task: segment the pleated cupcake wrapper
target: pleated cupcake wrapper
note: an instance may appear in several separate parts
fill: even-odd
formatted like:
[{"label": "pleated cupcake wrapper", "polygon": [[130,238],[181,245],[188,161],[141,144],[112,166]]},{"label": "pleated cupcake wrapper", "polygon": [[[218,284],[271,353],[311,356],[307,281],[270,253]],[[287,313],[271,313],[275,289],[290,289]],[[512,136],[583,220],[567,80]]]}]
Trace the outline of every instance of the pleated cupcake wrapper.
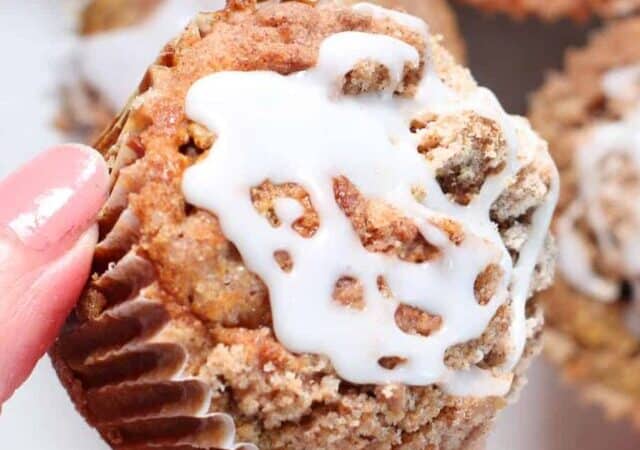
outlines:
[{"label": "pleated cupcake wrapper", "polygon": [[[70,321],[52,351],[53,359],[62,381],[87,419],[114,448],[122,450],[170,450],[211,449],[258,450],[254,444],[236,444],[234,420],[228,414],[209,412],[213,392],[206,381],[189,376],[186,372],[189,355],[182,345],[171,338],[172,320],[164,304],[145,298],[145,289],[154,283],[156,278],[153,265],[137,253],[135,245],[139,239],[139,221],[127,205],[129,194],[137,191],[145,181],[134,178],[128,167],[141,155],[119,143],[120,152],[112,159],[113,189],[100,217],[101,239],[95,251],[94,269],[98,275],[90,282],[89,291],[99,291],[105,309],[96,317],[80,321]],[[98,147],[106,148],[122,137],[124,123],[121,117],[103,137]]]}]

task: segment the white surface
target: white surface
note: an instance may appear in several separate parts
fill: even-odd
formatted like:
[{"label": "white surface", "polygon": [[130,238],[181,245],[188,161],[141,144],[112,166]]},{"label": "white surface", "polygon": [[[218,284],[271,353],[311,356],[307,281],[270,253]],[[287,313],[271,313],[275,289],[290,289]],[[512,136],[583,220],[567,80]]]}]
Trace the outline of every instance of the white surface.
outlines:
[{"label": "white surface", "polygon": [[[0,0],[0,54],[4,56],[0,74],[0,134],[2,141],[0,152],[0,177],[45,146],[56,141],[56,135],[48,126],[54,109],[52,80],[56,69],[55,62],[61,48],[57,40],[61,35],[60,14],[54,0]],[[532,381],[523,394],[520,402],[503,413],[490,441],[489,450],[630,450],[640,448],[640,435],[634,435],[625,423],[604,424],[598,409],[581,407],[572,391],[559,385],[553,373],[540,362],[529,374]],[[107,448],[76,413],[56,379],[49,362],[45,360],[40,363],[32,377],[4,407],[0,420],[0,450],[103,450]]]}]

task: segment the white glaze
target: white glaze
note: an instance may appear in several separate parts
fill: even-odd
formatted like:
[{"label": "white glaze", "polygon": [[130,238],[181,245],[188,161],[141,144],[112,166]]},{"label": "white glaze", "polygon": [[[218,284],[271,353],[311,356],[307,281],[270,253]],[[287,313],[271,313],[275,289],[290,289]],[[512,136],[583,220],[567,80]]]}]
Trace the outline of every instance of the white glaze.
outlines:
[{"label": "white glaze", "polygon": [[198,12],[219,10],[225,6],[225,0],[164,0],[156,10],[140,24],[133,26],[89,36],[80,41],[77,55],[81,74],[102,96],[112,109],[122,108],[137,87],[148,66],[152,63],[159,51],[167,42],[181,31]]},{"label": "white glaze", "polygon": [[[317,66],[286,77],[273,72],[221,72],[206,77],[193,84],[186,98],[186,115],[217,133],[217,140],[206,158],[186,171],[182,188],[187,201],[217,214],[225,235],[237,246],[248,268],[260,276],[269,288],[276,336],[290,351],[327,354],[341,377],[353,383],[404,383],[412,385],[439,384],[452,394],[478,396],[506,394],[512,383],[510,372],[521,356],[527,334],[524,309],[534,267],[543,244],[554,203],[554,193],[535,215],[530,239],[525,245],[515,268],[488,210],[517,172],[535,156],[519,142],[530,132],[524,122],[506,115],[492,93],[480,87],[464,98],[444,85],[430,64],[414,99],[403,99],[393,95],[394,85],[385,92],[356,96],[343,96],[339,89],[342,78],[359,60],[374,60],[386,66],[395,82],[402,78],[402,67],[419,63],[417,50],[403,42],[387,36],[353,32],[331,35],[321,45]],[[425,109],[438,113],[456,113],[471,109],[496,121],[501,126],[509,146],[507,166],[499,175],[489,178],[473,202],[464,208],[444,195],[428,162],[416,151],[421,135],[409,132],[410,120]],[[332,179],[344,174],[367,198],[381,199],[415,221],[424,237],[442,251],[441,257],[422,264],[407,263],[385,255],[368,252],[333,198]],[[480,336],[497,310],[510,296],[513,302],[512,351],[502,374],[480,370],[454,371],[444,365],[445,349]],[[253,208],[248,191],[268,179],[274,183],[294,182],[306,188],[321,224],[313,238],[303,238],[290,227],[300,210],[280,201],[275,205],[283,225],[275,229]],[[405,334],[395,325],[394,314],[400,302],[381,296],[375,279],[382,274],[397,299],[443,318],[444,326],[429,337]],[[363,311],[346,308],[331,300],[334,283],[343,276],[358,278],[364,287],[366,305]],[[496,294],[486,306],[479,305],[472,290],[477,275],[490,263],[499,264],[505,274]],[[430,220],[440,217],[452,218],[463,225],[466,238],[456,247]],[[289,274],[282,271],[273,258],[274,251],[285,249],[290,254],[294,268]],[[377,359],[387,356],[401,356],[408,361],[393,370],[381,368]],[[427,198],[420,204],[410,193],[414,186],[423,187]],[[378,16],[385,9],[370,8]]]},{"label": "white glaze", "polygon": [[602,86],[605,94],[608,98],[625,101],[634,101],[640,99],[640,64],[636,64],[609,71],[603,77],[602,82]]},{"label": "white glaze", "polygon": [[363,2],[352,5],[352,9],[372,16],[379,19],[389,19],[419,33],[424,36],[428,36],[428,25],[421,19],[415,16],[386,8],[369,3]]},{"label": "white glaze", "polygon": [[[619,294],[619,280],[611,280],[597,273],[593,266],[594,257],[602,258],[606,264],[624,277],[632,281],[640,276],[640,203],[638,199],[639,192],[631,192],[617,179],[605,181],[605,158],[615,155],[627,156],[626,164],[633,164],[640,177],[640,64],[612,70],[603,77],[603,90],[610,100],[622,102],[628,109],[620,121],[601,123],[592,127],[582,138],[574,157],[574,162],[578,184],[578,195],[574,202],[558,221],[559,267],[568,282],[584,293],[603,302],[617,301]],[[606,202],[615,203],[626,212],[622,226],[618,224],[615,231],[603,207]],[[590,254],[589,247],[582,233],[576,231],[576,222],[583,218],[596,236],[596,255]]]}]

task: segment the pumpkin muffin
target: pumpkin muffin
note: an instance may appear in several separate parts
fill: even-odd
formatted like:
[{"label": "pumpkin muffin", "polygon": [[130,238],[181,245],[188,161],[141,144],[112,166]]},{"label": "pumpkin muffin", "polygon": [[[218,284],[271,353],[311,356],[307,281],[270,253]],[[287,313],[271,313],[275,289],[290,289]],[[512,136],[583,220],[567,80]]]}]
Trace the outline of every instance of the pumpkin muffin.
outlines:
[{"label": "pumpkin muffin", "polygon": [[549,326],[547,352],[568,378],[584,385],[587,396],[603,404],[612,416],[626,415],[640,421],[640,275],[638,237],[640,233],[640,161],[640,48],[636,44],[640,38],[640,19],[633,18],[611,23],[593,36],[586,48],[569,50],[563,72],[551,74],[545,85],[533,96],[530,117],[537,130],[549,141],[552,154],[560,170],[562,187],[554,228],[558,236],[559,268],[556,285],[542,296]]},{"label": "pumpkin muffin", "polygon": [[594,15],[607,18],[618,17],[630,14],[640,8],[640,0],[457,0],[488,12],[506,13],[516,18],[523,18],[529,16],[536,16],[545,20],[557,20],[568,17],[573,19],[584,20]]},{"label": "pumpkin muffin", "polygon": [[419,18],[371,5],[237,2],[218,12],[200,14],[181,35],[165,46],[120,116],[96,142],[111,167],[113,190],[100,216],[101,239],[96,249],[92,278],[51,353],[56,370],[81,414],[115,449],[356,449],[451,450],[480,448],[494,417],[522,387],[526,366],[539,349],[542,315],[531,295],[551,283],[554,256],[547,233],[557,195],[557,173],[545,146],[524,118],[507,115],[491,92],[477,86],[467,70],[456,64]]}]

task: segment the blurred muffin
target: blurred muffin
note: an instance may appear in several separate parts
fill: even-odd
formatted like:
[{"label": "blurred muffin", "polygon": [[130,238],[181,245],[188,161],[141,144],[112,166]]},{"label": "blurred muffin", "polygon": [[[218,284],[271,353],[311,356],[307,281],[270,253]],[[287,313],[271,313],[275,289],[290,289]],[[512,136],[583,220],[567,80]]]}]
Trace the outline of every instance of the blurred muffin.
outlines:
[{"label": "blurred muffin", "polygon": [[479,88],[466,70],[456,64],[418,18],[370,5],[234,2],[224,11],[199,15],[180,36],[165,47],[122,114],[97,143],[112,168],[113,190],[100,218],[101,238],[94,259],[94,275],[51,353],[57,372],[82,415],[116,449],[193,449],[197,448],[453,450],[479,448],[495,415],[520,388],[528,361],[538,352],[542,317],[530,294],[550,284],[552,265],[547,234],[557,193],[557,174],[543,142],[524,119],[507,115],[489,90]]},{"label": "blurred muffin", "polygon": [[612,415],[628,414],[640,419],[640,204],[640,48],[640,18],[633,18],[612,23],[593,36],[586,48],[568,51],[564,72],[552,74],[544,86],[533,96],[530,117],[537,130],[549,140],[552,153],[559,167],[562,181],[560,200],[554,225],[560,250],[558,279],[554,287],[543,295],[549,327],[547,352],[570,379],[579,381],[586,386],[588,395],[603,403]]},{"label": "blurred muffin", "polygon": [[575,19],[582,20],[594,15],[605,17],[619,17],[632,13],[640,8],[640,0],[458,0],[489,12],[497,12],[506,13],[518,18],[523,18],[527,16],[537,16],[546,20],[556,20],[568,17]]},{"label": "blurred muffin", "polygon": [[[93,142],[127,100],[130,93],[140,82],[140,75],[152,61],[148,58],[167,41],[181,31],[194,14],[200,11],[215,11],[224,7],[224,0],[91,0],[81,13],[78,27],[79,41],[73,63],[79,75],[74,75],[63,85],[62,106],[58,119],[58,127],[72,138],[86,142]],[[460,62],[465,62],[465,45],[458,28],[456,17],[446,0],[381,0],[377,3],[383,6],[407,11],[424,19],[434,35],[442,34],[446,46]],[[357,0],[345,0],[345,4],[356,4]]]}]

